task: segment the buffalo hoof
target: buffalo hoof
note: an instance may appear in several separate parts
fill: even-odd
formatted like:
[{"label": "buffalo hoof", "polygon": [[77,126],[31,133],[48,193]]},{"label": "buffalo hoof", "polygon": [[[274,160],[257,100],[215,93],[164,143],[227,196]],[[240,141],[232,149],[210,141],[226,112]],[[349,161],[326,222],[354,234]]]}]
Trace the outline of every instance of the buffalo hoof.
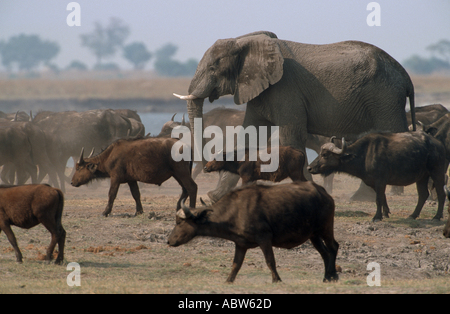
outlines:
[{"label": "buffalo hoof", "polygon": [[328,276],[324,277],[323,281],[324,283],[337,282],[339,280],[339,276],[336,274],[337,275]]}]

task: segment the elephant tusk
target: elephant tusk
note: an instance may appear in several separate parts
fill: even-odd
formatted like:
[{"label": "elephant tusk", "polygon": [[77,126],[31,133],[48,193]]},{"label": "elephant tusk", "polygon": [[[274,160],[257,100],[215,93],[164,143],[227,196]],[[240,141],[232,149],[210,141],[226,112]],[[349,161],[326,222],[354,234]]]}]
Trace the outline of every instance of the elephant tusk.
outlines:
[{"label": "elephant tusk", "polygon": [[197,97],[193,95],[184,96],[176,94],[177,93],[173,93],[174,96],[183,100],[194,100],[198,98],[199,97]]}]

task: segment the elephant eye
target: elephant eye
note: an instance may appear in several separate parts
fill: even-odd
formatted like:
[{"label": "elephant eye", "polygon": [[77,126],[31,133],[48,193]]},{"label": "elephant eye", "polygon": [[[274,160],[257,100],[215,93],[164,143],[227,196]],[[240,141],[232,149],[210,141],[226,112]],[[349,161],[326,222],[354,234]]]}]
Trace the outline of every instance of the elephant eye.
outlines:
[{"label": "elephant eye", "polygon": [[213,65],[209,67],[209,69],[211,72],[215,72],[216,71],[216,67]]}]

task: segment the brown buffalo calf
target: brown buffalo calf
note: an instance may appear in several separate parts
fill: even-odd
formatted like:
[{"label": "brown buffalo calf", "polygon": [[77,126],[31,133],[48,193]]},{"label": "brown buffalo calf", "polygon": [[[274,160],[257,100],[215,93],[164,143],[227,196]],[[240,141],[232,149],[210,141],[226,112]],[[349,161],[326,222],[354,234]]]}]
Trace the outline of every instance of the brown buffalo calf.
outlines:
[{"label": "brown buffalo calf", "polygon": [[[203,169],[207,172],[218,171],[223,170],[231,172],[240,176],[242,180],[242,185],[253,182],[257,180],[265,180],[275,182],[279,182],[289,177],[294,181],[307,181],[304,175],[303,170],[305,159],[305,154],[301,151],[288,146],[278,146],[279,152],[278,156],[279,160],[279,165],[276,171],[272,172],[261,172],[261,165],[270,163],[272,161],[262,161],[260,157],[260,152],[258,151],[257,161],[251,161],[249,157],[249,150],[246,148],[244,160],[238,160],[237,151],[234,152],[234,157],[232,161],[226,160],[226,152],[223,153],[223,161],[213,160],[207,163]],[[266,153],[271,154],[271,149],[269,146]]]},{"label": "brown buffalo calf", "polygon": [[51,233],[51,241],[46,253],[46,260],[51,260],[54,249],[57,243],[59,252],[55,264],[62,264],[64,257],[64,248],[66,232],[62,226],[61,220],[64,203],[64,198],[63,194],[59,189],[53,188],[47,185],[41,184],[37,185],[8,186],[0,185],[0,231],[3,230],[15,251],[17,263],[22,263],[22,255],[18,247],[16,238],[10,226],[15,226],[26,229],[32,228],[40,223]]}]

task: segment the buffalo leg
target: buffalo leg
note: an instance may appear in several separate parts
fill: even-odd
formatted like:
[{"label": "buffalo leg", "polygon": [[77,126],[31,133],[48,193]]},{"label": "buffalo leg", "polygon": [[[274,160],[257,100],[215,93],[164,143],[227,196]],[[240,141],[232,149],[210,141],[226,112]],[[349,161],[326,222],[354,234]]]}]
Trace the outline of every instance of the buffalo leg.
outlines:
[{"label": "buffalo leg", "polygon": [[428,198],[429,194],[428,187],[428,181],[429,177],[426,177],[416,182],[416,186],[418,194],[418,202],[414,211],[409,217],[413,219],[415,219],[419,216],[424,204]]},{"label": "buffalo leg", "polygon": [[264,255],[266,262],[266,263],[270,270],[272,274],[272,282],[274,283],[282,281],[277,272],[276,267],[275,257],[274,254],[271,241],[265,241],[260,244],[260,247]]},{"label": "buffalo leg", "polygon": [[432,179],[434,182],[434,184],[438,200],[438,209],[436,214],[433,218],[433,220],[439,220],[443,218],[443,212],[445,201],[445,194],[444,187],[446,179],[445,172],[441,172],[436,175],[432,174]]},{"label": "buffalo leg", "polygon": [[108,198],[108,202],[106,207],[102,215],[106,217],[111,213],[114,201],[117,195],[120,185],[120,183],[115,180],[114,181],[111,177],[110,190],[109,188]]},{"label": "buffalo leg", "polygon": [[[375,188],[376,194],[376,200],[377,210],[376,214],[373,219],[373,222],[381,221],[384,214],[385,218],[389,218],[389,206],[388,208],[385,192],[386,186],[380,186],[382,187],[377,187]],[[382,212],[383,209],[383,214]]]},{"label": "buffalo leg", "polygon": [[232,266],[232,268],[231,272],[226,281],[230,283],[234,282],[235,279],[237,274],[241,267],[247,251],[247,249],[240,246],[236,244],[235,247],[235,254]]},{"label": "buffalo leg", "polygon": [[129,187],[132,195],[136,203],[136,211],[135,215],[143,214],[143,209],[140,198],[140,193],[138,185],[136,181],[131,181],[133,182],[128,182]]},{"label": "buffalo leg", "polygon": [[198,189],[197,185],[193,179],[191,178],[190,174],[186,173],[186,174],[182,175],[184,174],[174,176],[174,177],[178,183],[179,183],[182,188],[182,193],[178,202],[177,203],[177,210],[181,208],[181,201],[189,196],[190,201],[190,205],[188,205],[192,208],[195,208],[196,204],[197,191]]},{"label": "buffalo leg", "polygon": [[63,228],[61,225],[60,229],[60,233],[58,243],[58,255],[54,263],[59,265],[63,263],[64,257],[64,248],[65,244],[66,232]]},{"label": "buffalo leg", "polygon": [[17,243],[16,238],[9,224],[10,223],[5,222],[4,223],[0,223],[0,230],[3,230],[5,233],[7,237],[15,252],[16,258],[16,262],[18,263],[22,263],[22,255]]},{"label": "buffalo leg", "polygon": [[51,241],[47,249],[46,256],[46,261],[51,261],[55,246],[58,244],[58,255],[55,264],[61,264],[63,261],[64,253],[64,249],[65,239],[66,233],[62,226],[58,226],[58,222],[56,221],[41,220],[42,225],[51,233]]},{"label": "buffalo leg", "polygon": [[324,262],[325,270],[325,275],[323,281],[325,282],[334,280],[338,280],[338,276],[336,270],[335,263],[339,244],[334,240],[334,237],[328,237],[324,239],[325,245],[321,238],[313,235],[310,239],[312,243],[316,249],[320,254]]}]

